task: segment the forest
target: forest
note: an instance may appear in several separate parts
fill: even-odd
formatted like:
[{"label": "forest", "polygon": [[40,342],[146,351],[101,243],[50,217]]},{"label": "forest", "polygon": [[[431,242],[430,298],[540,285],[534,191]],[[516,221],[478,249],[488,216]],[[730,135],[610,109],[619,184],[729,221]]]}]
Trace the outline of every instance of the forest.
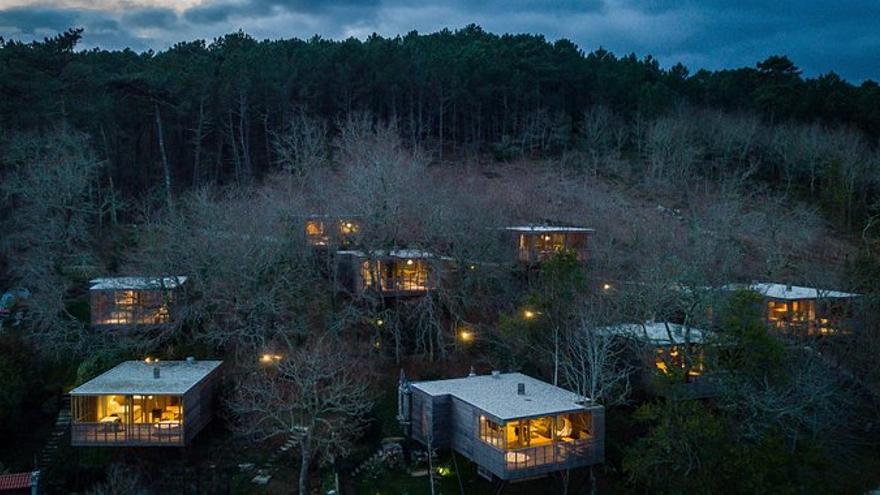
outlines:
[{"label": "forest", "polygon": [[[472,25],[460,29],[384,38],[257,40],[240,31],[209,41],[187,41],[161,51],[79,50],[79,28],[33,43],[0,39],[0,290],[6,291],[0,307],[0,474],[39,470],[46,493],[631,493],[864,493],[880,486],[880,257],[880,84],[869,80],[855,86],[832,72],[808,78],[783,54],[748,67],[707,72],[599,49],[588,53],[566,39],[552,42],[539,35],[497,35]],[[520,372],[587,397],[604,408],[604,462],[518,483],[485,480],[463,455],[401,439],[404,460],[377,462],[375,453],[408,433],[397,420],[399,376],[418,382],[493,372]],[[213,420],[188,447],[71,447],[67,394],[124,361],[176,360],[223,360]],[[180,286],[161,322],[123,331],[100,329],[90,287],[107,277],[175,277]],[[539,263],[518,262],[507,226],[589,227],[584,254],[560,247]],[[832,322],[811,313],[810,322],[774,320],[759,281],[788,290],[814,287],[815,308],[847,298]],[[389,297],[376,274],[379,262],[391,266],[395,255],[430,273]],[[308,239],[315,219],[340,219],[358,238],[353,246],[318,247]],[[655,325],[685,329],[683,341],[659,354],[654,345],[608,332],[629,325],[645,333]],[[711,393],[693,396],[695,377],[711,385]],[[354,272],[362,286],[346,284]]]}]

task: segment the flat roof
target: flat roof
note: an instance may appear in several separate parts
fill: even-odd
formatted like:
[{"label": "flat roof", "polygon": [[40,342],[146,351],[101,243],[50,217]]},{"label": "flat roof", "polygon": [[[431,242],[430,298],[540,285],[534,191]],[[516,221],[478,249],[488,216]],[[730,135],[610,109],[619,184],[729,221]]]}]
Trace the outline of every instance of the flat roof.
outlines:
[{"label": "flat roof", "polygon": [[[685,335],[686,329],[683,325],[665,322],[646,322],[641,324],[623,324],[606,327],[599,330],[615,335],[627,337],[642,341],[657,346],[662,346],[680,344],[685,343]],[[702,343],[709,332],[696,328],[690,327],[690,332],[688,340],[691,343]]]},{"label": "flat roof", "polygon": [[[502,373],[497,375],[480,375],[461,378],[431,381],[413,382],[411,386],[431,396],[451,395],[503,421],[520,418],[556,414],[586,409],[581,402],[582,397],[575,393],[520,373]],[[520,383],[525,384],[525,395],[518,395],[517,388]]]},{"label": "flat roof", "polygon": [[730,290],[745,289],[754,291],[768,298],[787,300],[822,299],[841,299],[858,297],[859,294],[830,290],[776,283],[755,283],[751,284],[729,284],[723,288]]},{"label": "flat roof", "polygon": [[145,290],[168,289],[174,289],[185,283],[188,277],[184,276],[158,277],[150,277],[131,276],[127,277],[119,277],[97,278],[89,281],[91,285],[90,290]]},{"label": "flat roof", "polygon": [[414,249],[396,249],[391,251],[381,250],[373,251],[369,253],[358,250],[343,250],[337,251],[337,254],[342,255],[351,255],[363,258],[370,256],[379,258],[386,257],[405,259],[452,259],[450,258],[441,256],[437,256],[431,252]]},{"label": "flat roof", "polygon": [[[223,361],[202,361],[196,360],[191,363],[184,361],[160,361],[156,363],[147,363],[143,361],[126,361],[81,385],[71,391],[70,395],[124,395],[128,394],[135,395],[163,394],[178,395],[183,395],[203,379],[213,372],[221,365]],[[153,370],[156,365],[160,368],[160,377],[155,379]]]},{"label": "flat roof", "polygon": [[536,233],[547,232],[595,232],[595,229],[591,228],[583,227],[559,226],[537,225],[539,226],[513,226],[505,227],[505,230],[521,232],[532,232]]}]

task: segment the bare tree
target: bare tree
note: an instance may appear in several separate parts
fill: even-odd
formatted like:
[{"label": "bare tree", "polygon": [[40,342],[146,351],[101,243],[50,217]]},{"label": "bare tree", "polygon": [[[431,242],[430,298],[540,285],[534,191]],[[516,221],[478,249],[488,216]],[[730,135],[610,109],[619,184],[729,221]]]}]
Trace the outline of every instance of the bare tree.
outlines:
[{"label": "bare tree", "polygon": [[93,155],[84,135],[64,129],[43,135],[19,135],[6,142],[2,159],[8,170],[0,184],[0,197],[10,210],[3,221],[0,245],[4,254],[15,262],[9,264],[9,271],[16,282],[31,289],[32,294],[26,315],[31,330],[30,335],[41,340],[42,349],[68,350],[75,342],[81,324],[67,310],[69,292],[76,280],[103,271],[93,245],[97,232],[96,219],[105,213],[105,205],[96,193],[96,182],[101,180],[100,163]]},{"label": "bare tree", "polygon": [[228,403],[236,433],[258,441],[277,439],[291,440],[299,446],[301,464],[299,472],[299,493],[306,495],[309,469],[315,458],[327,459],[344,457],[365,426],[365,416],[372,407],[368,392],[369,371],[364,368],[364,362],[344,350],[336,343],[317,338],[312,344],[290,351],[275,363],[258,372],[245,372],[237,382]]},{"label": "bare tree", "polygon": [[562,383],[582,396],[606,406],[625,403],[631,390],[630,377],[635,369],[628,363],[627,354],[629,349],[614,340],[612,335],[602,331],[599,321],[595,317],[595,313],[585,310],[580,314],[578,327],[566,336],[560,360],[560,368]]}]

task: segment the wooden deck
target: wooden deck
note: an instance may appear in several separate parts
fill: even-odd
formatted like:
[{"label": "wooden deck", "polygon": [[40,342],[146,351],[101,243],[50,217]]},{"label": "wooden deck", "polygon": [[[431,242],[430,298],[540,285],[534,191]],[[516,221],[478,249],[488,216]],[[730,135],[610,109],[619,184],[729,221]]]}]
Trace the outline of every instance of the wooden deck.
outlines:
[{"label": "wooden deck", "polygon": [[77,446],[185,446],[183,424],[169,423],[124,424],[108,422],[99,422],[97,423],[75,423],[71,425],[71,444]]}]

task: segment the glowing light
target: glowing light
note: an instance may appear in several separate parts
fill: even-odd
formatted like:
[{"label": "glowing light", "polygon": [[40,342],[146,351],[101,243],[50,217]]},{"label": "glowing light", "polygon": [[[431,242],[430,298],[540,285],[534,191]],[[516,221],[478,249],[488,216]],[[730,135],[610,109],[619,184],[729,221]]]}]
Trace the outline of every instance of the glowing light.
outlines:
[{"label": "glowing light", "polygon": [[452,474],[452,470],[448,467],[444,466],[439,466],[437,469],[437,473],[441,476],[445,476],[443,477],[449,476]]},{"label": "glowing light", "polygon": [[408,259],[405,264],[410,266],[414,264],[414,261],[412,259]]},{"label": "glowing light", "polygon": [[537,315],[537,313],[531,310],[524,310],[523,315],[526,319],[532,319],[536,317]]},{"label": "glowing light", "polygon": [[473,265],[473,264],[469,266],[470,271],[471,270],[475,270],[476,269],[476,265]]},{"label": "glowing light", "polygon": [[379,326],[383,326],[385,322],[381,319],[377,319],[376,321],[376,325]]},{"label": "glowing light", "polygon": [[466,329],[461,329],[458,335],[460,340],[465,343],[473,341],[474,337],[474,333],[470,330]]},{"label": "glowing light", "polygon": [[610,290],[611,289],[611,285],[609,283],[605,283],[602,285],[602,289],[606,291]]},{"label": "glowing light", "polygon": [[260,356],[259,361],[264,364],[269,364],[277,362],[281,360],[282,356],[278,354],[273,354],[267,353]]},{"label": "glowing light", "polygon": [[149,356],[145,358],[145,363],[149,364],[153,362],[153,359]]}]

